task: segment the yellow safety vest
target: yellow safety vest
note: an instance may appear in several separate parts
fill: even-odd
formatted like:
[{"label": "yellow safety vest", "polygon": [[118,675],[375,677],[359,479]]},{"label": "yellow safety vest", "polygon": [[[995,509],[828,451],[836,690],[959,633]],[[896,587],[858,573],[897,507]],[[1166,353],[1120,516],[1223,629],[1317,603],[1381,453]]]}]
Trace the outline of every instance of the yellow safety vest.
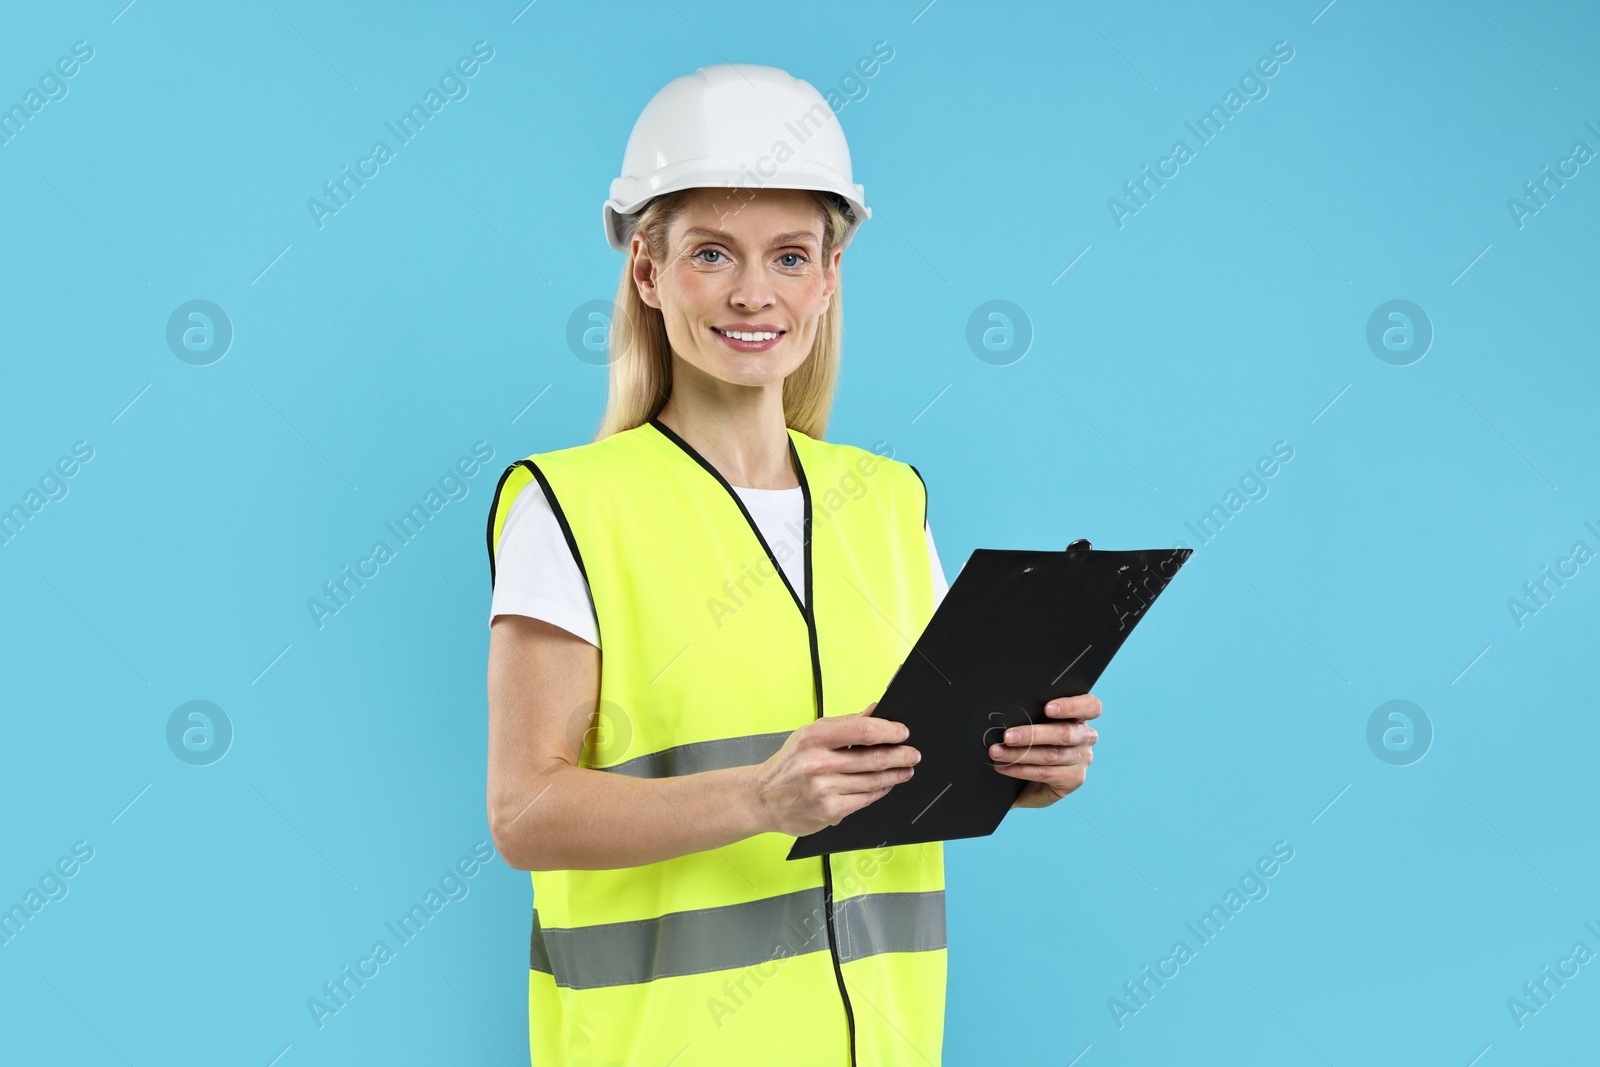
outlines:
[{"label": "yellow safety vest", "polygon": [[[934,611],[932,576],[925,538],[926,491],[914,467],[865,450],[788,431],[803,494],[807,585],[803,606],[739,497],[716,469],[666,426],[655,420],[590,444],[530,456],[507,468],[497,488],[487,530],[491,569],[505,519],[519,491],[537,477],[587,580],[602,640],[599,728],[586,735],[580,766],[639,777],[664,777],[764,762],[797,727],[824,715],[855,714],[880,696]],[[695,1067],[701,1065],[840,1067],[936,1067],[941,1063],[947,962],[942,844],[894,846],[788,861],[791,835],[768,831],[726,846],[637,867],[608,870],[535,871],[528,1001],[532,1067]]]}]

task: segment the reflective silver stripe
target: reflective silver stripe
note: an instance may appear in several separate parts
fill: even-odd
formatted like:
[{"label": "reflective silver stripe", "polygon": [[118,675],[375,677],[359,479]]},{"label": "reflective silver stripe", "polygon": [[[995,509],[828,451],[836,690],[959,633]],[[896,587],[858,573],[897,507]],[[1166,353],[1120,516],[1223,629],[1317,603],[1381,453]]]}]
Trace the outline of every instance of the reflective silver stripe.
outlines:
[{"label": "reflective silver stripe", "polygon": [[771,733],[741,736],[690,743],[639,756],[616,765],[597,769],[639,778],[662,778],[762,763],[779,750],[792,731],[779,731]]},{"label": "reflective silver stripe", "polygon": [[943,948],[947,946],[943,891],[868,894],[841,901],[836,911],[836,928],[839,933],[839,957],[841,964],[885,952],[923,951]]},{"label": "reflective silver stripe", "polygon": [[[579,989],[643,983],[658,978],[761,965],[779,958],[827,950],[824,891],[819,887],[745,903],[670,913],[659,918],[568,928],[543,928],[534,912],[530,968],[552,974],[560,986]],[[928,951],[947,947],[943,891],[867,894],[839,902],[835,911],[841,964],[885,952]]]},{"label": "reflective silver stripe", "polygon": [[547,973],[553,973],[549,956],[545,944],[537,909],[533,913],[533,918],[530,945],[530,969]]}]

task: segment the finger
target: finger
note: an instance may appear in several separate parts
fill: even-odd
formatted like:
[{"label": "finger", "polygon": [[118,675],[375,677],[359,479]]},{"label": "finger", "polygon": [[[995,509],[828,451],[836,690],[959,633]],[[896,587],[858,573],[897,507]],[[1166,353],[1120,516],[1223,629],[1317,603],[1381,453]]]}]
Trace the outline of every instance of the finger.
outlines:
[{"label": "finger", "polygon": [[1016,748],[1006,746],[992,746],[989,753],[998,765],[1064,766],[1086,765],[1092,761],[1093,749],[1089,746],[1047,746]]},{"label": "finger", "polygon": [[1045,713],[1048,717],[1056,719],[1091,719],[1099,716],[1102,709],[1101,701],[1091,693],[1078,696],[1054,698],[1045,706]]},{"label": "finger", "polygon": [[910,745],[885,745],[879,744],[829,750],[822,755],[820,764],[824,769],[835,773],[862,774],[913,766],[921,760],[921,752]]},{"label": "finger", "polygon": [[891,787],[886,787],[877,791],[866,793],[850,794],[848,803],[844,806],[839,819],[865,807],[887,795]]},{"label": "finger", "polygon": [[1097,730],[1086,723],[1075,721],[1023,725],[1006,729],[1002,743],[1012,746],[1054,745],[1073,746],[1095,743],[1099,736]]},{"label": "finger", "polygon": [[893,786],[910,779],[914,772],[914,768],[906,766],[880,771],[834,775],[824,779],[824,789],[840,795],[849,795],[881,791],[886,791]]},{"label": "finger", "polygon": [[899,744],[909,738],[909,728],[901,723],[859,713],[857,714],[825,717],[805,727],[814,740],[830,748],[840,748],[851,745]]},{"label": "finger", "polygon": [[1047,783],[1053,786],[1063,786],[1074,790],[1086,781],[1087,766],[1060,767],[1044,767],[1026,764],[1014,764],[1012,765],[997,765],[993,768],[998,772],[1018,779]]}]

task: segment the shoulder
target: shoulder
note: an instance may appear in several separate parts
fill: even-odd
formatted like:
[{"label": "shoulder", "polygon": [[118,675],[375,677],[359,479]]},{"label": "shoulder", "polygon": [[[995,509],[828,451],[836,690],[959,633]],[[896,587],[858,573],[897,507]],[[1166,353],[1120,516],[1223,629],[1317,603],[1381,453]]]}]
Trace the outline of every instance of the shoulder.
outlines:
[{"label": "shoulder", "polygon": [[648,426],[642,425],[632,429],[615,433],[601,439],[565,448],[530,454],[522,461],[538,466],[581,466],[614,461],[623,454],[637,451],[649,439]]},{"label": "shoulder", "polygon": [[850,499],[859,498],[870,489],[874,494],[887,499],[903,501],[905,508],[925,518],[927,511],[927,490],[920,472],[911,463],[894,457],[894,451],[887,441],[876,441],[870,449],[848,443],[819,441],[793,431],[803,461],[808,459],[819,468],[821,486],[813,484],[813,492],[837,490]]},{"label": "shoulder", "polygon": [[893,447],[886,441],[876,441],[871,449],[843,442],[818,441],[797,434],[796,439],[809,441],[811,449],[818,455],[825,457],[833,466],[843,469],[847,468],[866,478],[875,478],[888,471],[893,479],[916,484],[922,481],[920,472],[908,462],[895,458]]},{"label": "shoulder", "polygon": [[532,453],[507,465],[499,476],[490,509],[491,544],[497,541],[507,515],[529,486],[537,485],[539,491],[530,495],[550,507],[549,494],[552,481],[561,486],[573,477],[593,476],[599,469],[615,465],[620,450],[628,447],[636,431],[626,431],[599,440],[565,448]]},{"label": "shoulder", "polygon": [[501,474],[501,483],[506,493],[514,497],[526,484],[533,482],[567,484],[574,478],[584,481],[610,476],[627,469],[631,461],[637,458],[648,437],[641,427],[612,434],[602,439],[564,448],[532,453],[509,464]]}]

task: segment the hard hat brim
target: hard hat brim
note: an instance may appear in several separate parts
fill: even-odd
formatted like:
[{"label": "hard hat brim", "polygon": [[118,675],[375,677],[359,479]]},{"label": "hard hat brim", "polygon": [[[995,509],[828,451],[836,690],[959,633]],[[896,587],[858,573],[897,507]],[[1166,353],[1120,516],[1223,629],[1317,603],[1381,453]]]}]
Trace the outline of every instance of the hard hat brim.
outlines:
[{"label": "hard hat brim", "polygon": [[659,174],[646,181],[631,181],[619,178],[612,183],[612,197],[603,203],[603,223],[609,244],[617,251],[627,251],[634,216],[652,200],[667,193],[696,188],[738,190],[787,189],[833,193],[849,204],[854,220],[841,240],[840,248],[848,246],[860,224],[871,217],[871,210],[864,200],[864,191],[861,186],[845,182],[835,175],[786,173],[781,180],[758,186],[742,185],[688,172],[664,180]]}]

